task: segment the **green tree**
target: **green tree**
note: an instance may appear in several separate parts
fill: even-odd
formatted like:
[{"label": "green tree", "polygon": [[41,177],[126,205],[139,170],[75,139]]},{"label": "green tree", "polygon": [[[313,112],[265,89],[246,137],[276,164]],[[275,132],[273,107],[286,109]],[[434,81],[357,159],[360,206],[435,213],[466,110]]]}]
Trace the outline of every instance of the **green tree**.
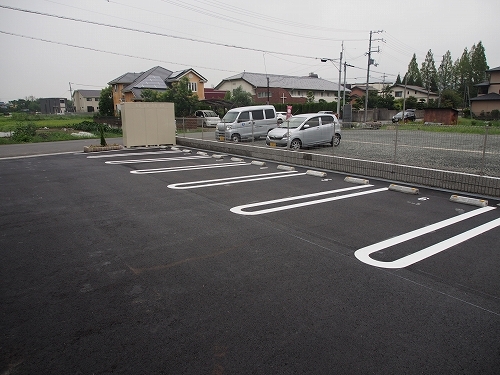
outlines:
[{"label": "green tree", "polygon": [[400,84],[402,83],[401,79],[400,74],[398,74],[396,80],[395,84]]},{"label": "green tree", "polygon": [[440,101],[440,106],[444,108],[459,108],[462,104],[462,96],[460,95],[454,90],[447,88],[449,89],[445,89],[441,92]]},{"label": "green tree", "polygon": [[315,101],[315,97],[313,92],[308,90],[307,95],[306,103],[314,103]]},{"label": "green tree", "polygon": [[112,93],[112,86],[109,86],[101,90],[99,100],[99,114],[102,116],[114,116],[114,107]]},{"label": "green tree", "polygon": [[448,50],[443,57],[437,73],[438,91],[441,92],[444,90],[451,89],[453,86],[453,64],[451,56],[451,52]]},{"label": "green tree", "polygon": [[408,66],[408,70],[406,74],[405,75],[405,80],[407,85],[413,85],[422,87],[422,80],[417,61],[416,56],[416,54],[414,54]]},{"label": "green tree", "polygon": [[390,85],[387,85],[383,87],[381,91],[381,95],[378,96],[378,102],[377,107],[380,108],[394,109],[394,103],[395,99],[390,93],[391,89]]},{"label": "green tree", "polygon": [[[465,48],[460,58],[455,63],[454,68],[454,72],[455,90],[465,99],[470,92],[469,91],[471,84],[471,69],[470,58],[469,53],[467,48]],[[464,99],[463,106],[468,106]]]},{"label": "green tree", "polygon": [[252,104],[252,98],[251,94],[243,90],[242,86],[240,86],[235,89],[233,89],[232,94],[229,92],[226,93],[225,100],[231,101],[234,105],[238,107],[243,106],[248,106]]},{"label": "green tree", "polygon": [[421,70],[420,70],[423,86],[428,92],[430,91],[435,92],[438,90],[437,79],[437,72],[433,55],[432,50],[429,50],[424,61],[421,66]]},{"label": "green tree", "polygon": [[148,89],[143,90],[141,94],[142,99],[147,102],[170,102],[174,103],[175,112],[175,116],[180,117],[186,117],[193,113],[198,103],[198,96],[192,92],[189,86],[189,79],[186,77],[182,77],[179,81],[172,83],[171,87],[167,88],[165,91],[161,91]]},{"label": "green tree", "polygon": [[474,86],[485,81],[486,79],[486,70],[488,70],[488,65],[486,60],[485,51],[481,41],[479,41],[478,44],[473,46],[469,54],[470,58],[470,65],[471,73],[470,71],[471,85],[470,89],[471,93],[471,97],[476,97],[478,88]]},{"label": "green tree", "polygon": [[174,103],[176,116],[184,117],[188,116],[193,113],[195,109],[198,102],[198,96],[191,91],[189,84],[189,79],[186,77],[182,77],[178,82],[174,82],[170,88],[166,92],[168,98]]}]

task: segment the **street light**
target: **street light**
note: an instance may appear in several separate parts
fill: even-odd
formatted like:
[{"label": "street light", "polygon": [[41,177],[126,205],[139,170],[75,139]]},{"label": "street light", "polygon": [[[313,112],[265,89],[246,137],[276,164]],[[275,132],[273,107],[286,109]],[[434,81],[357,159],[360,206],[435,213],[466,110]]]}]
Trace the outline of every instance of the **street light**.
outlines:
[{"label": "street light", "polygon": [[340,97],[341,77],[341,68],[340,68],[342,64],[342,51],[340,55],[340,60],[339,67],[338,67],[334,64],[334,60],[336,60],[338,59],[321,58],[321,62],[325,62],[330,61],[334,67],[338,69],[339,73],[338,89],[337,102],[337,116],[340,116]]}]

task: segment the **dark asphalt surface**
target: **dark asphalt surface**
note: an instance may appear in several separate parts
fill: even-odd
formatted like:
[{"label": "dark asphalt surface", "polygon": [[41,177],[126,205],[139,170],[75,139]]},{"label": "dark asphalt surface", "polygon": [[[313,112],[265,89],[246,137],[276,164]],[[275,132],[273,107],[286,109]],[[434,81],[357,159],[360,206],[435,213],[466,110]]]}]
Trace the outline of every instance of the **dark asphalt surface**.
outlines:
[{"label": "dark asphalt surface", "polygon": [[[353,253],[362,248],[479,208],[449,201],[450,193],[421,189],[419,195],[409,195],[387,190],[278,211],[284,205],[347,194],[340,192],[291,200],[295,197],[357,186],[344,181],[345,176],[331,173],[325,178],[307,175],[236,183],[233,178],[279,172],[275,163],[229,165],[231,157],[178,159],[197,155],[197,151],[164,153],[165,149],[140,149],[84,154],[82,144],[61,144],[52,147],[57,156],[31,145],[24,150],[0,148],[0,184],[2,191],[0,222],[0,271],[1,287],[0,330],[0,374],[490,374],[497,374],[500,367],[500,279],[499,226],[402,269],[378,268],[358,260]],[[498,220],[498,201],[489,201],[492,210],[373,254],[372,259],[389,262]],[[236,206],[285,198],[289,201],[266,203],[269,213],[241,215],[230,211]],[[218,185],[172,190],[172,184],[223,179]],[[370,180],[371,185],[354,191],[383,189],[389,184]],[[168,160],[117,164],[105,163],[156,158]],[[220,166],[212,169],[193,169],[213,164]],[[162,173],[131,173],[147,169]],[[243,208],[249,213],[265,207]],[[46,156],[25,157],[39,153]]]}]

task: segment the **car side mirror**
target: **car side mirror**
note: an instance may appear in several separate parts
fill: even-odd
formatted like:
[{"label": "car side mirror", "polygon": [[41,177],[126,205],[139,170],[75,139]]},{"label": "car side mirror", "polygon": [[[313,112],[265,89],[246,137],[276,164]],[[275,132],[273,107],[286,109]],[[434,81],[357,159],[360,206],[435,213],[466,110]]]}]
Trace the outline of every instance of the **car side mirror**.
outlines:
[{"label": "car side mirror", "polygon": [[305,124],[304,126],[303,124],[302,131],[303,129],[307,129],[311,126],[307,124]]}]

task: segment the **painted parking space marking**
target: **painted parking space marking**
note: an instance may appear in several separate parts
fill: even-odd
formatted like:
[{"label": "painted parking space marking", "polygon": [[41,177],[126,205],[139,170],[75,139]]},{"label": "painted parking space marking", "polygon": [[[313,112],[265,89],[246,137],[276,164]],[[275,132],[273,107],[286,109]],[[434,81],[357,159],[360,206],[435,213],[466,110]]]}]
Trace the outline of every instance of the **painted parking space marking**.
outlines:
[{"label": "painted parking space marking", "polygon": [[108,158],[125,156],[138,155],[146,155],[167,154],[180,153],[183,151],[179,150],[173,150],[155,151],[139,152],[135,152],[131,151],[127,153],[113,153],[98,155],[87,156],[87,158]]},{"label": "painted parking space marking", "polygon": [[308,201],[264,209],[253,211],[244,211],[247,209],[256,207],[276,204],[289,201],[298,200],[339,193],[354,190],[365,189],[369,187],[373,187],[373,185],[364,185],[358,186],[333,190],[310,194],[260,202],[237,206],[230,209],[231,212],[242,215],[259,215],[274,212],[297,208],[311,205],[324,203],[344,199],[370,194],[376,193],[384,191],[388,191],[388,188],[383,188],[375,189],[337,196]]},{"label": "painted parking space marking", "polygon": [[239,166],[251,165],[250,163],[240,162],[236,162],[234,163],[223,163],[211,164],[196,166],[179,167],[161,168],[148,169],[136,170],[130,171],[130,173],[135,174],[143,174],[164,173],[176,172],[197,170],[204,169],[221,168]]},{"label": "painted parking space marking", "polygon": [[177,183],[168,185],[167,187],[173,189],[190,189],[207,187],[214,186],[234,184],[248,182],[281,178],[298,176],[302,176],[307,173],[298,173],[295,171],[286,171],[284,172],[278,172],[254,175],[250,175],[217,179],[195,181],[191,182]]},{"label": "painted parking space marking", "polygon": [[409,266],[467,240],[479,235],[500,225],[500,218],[477,227],[438,243],[393,261],[388,262],[384,261],[377,261],[370,257],[371,254],[376,252],[421,236],[435,231],[492,210],[497,209],[494,207],[483,207],[436,223],[386,240],[368,246],[358,250],[354,254],[357,259],[365,263],[376,267],[387,268],[401,268]]},{"label": "painted parking space marking", "polygon": [[211,158],[210,156],[198,155],[194,155],[192,156],[175,157],[165,158],[140,159],[119,160],[107,161],[106,160],[105,164],[131,164],[144,163],[161,162],[176,161],[185,160],[200,159],[204,159]]}]

